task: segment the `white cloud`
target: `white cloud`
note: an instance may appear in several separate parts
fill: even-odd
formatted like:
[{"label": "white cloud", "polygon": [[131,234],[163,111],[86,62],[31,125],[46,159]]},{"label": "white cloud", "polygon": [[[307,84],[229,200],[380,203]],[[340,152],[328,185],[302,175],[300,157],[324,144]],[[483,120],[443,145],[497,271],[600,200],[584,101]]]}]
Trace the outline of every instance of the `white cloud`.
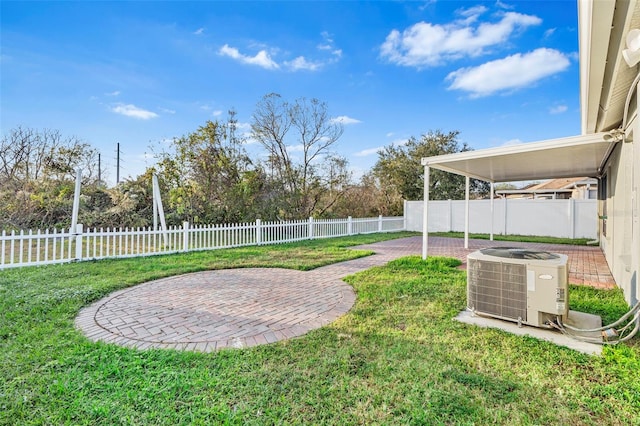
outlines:
[{"label": "white cloud", "polygon": [[110,109],[111,111],[119,114],[138,119],[146,120],[158,117],[156,113],[137,107],[131,104],[118,104]]},{"label": "white cloud", "polygon": [[340,123],[344,125],[356,124],[361,123],[361,121],[347,116],[340,116],[333,118],[329,121],[332,123]]},{"label": "white cloud", "polygon": [[218,50],[218,54],[232,58],[242,63],[259,66],[266,69],[278,69],[282,66],[290,71],[299,71],[303,70],[310,71],[318,71],[326,65],[338,62],[342,56],[343,52],[341,49],[335,47],[333,39],[327,31],[321,33],[323,41],[317,45],[317,49],[322,53],[323,58],[315,60],[303,55],[298,55],[294,59],[285,61],[279,63],[272,58],[271,54],[277,54],[281,50],[276,48],[270,48],[268,52],[262,44],[257,47],[254,44],[254,49],[260,48],[261,50],[254,56],[250,56],[242,53],[236,48],[226,44]]},{"label": "white cloud", "polygon": [[486,12],[487,10],[486,6],[481,5],[477,5],[466,9],[460,9],[456,12],[460,15],[466,18],[476,16],[476,17]]},{"label": "white cloud", "polygon": [[363,150],[355,153],[354,156],[359,157],[364,157],[374,155],[383,150],[385,148],[381,146],[382,147],[377,147]]},{"label": "white cloud", "polygon": [[[376,147],[367,149],[354,153],[354,156],[359,157],[365,157],[369,156],[374,155],[384,150],[387,147],[385,146]],[[408,138],[399,138],[394,140],[389,144],[392,146],[403,146],[407,144],[409,140]],[[387,137],[393,136],[393,133],[387,133]]]},{"label": "white cloud", "polygon": [[212,116],[217,117],[222,115],[223,113],[223,111],[221,110],[215,110],[212,112]]},{"label": "white cloud", "polygon": [[507,9],[509,10],[514,8],[514,7],[505,3],[504,3],[499,0],[496,1],[496,6],[503,9]]},{"label": "white cloud", "polygon": [[202,35],[204,33],[205,29],[201,27],[202,28],[199,28],[195,31],[192,33],[195,35]]},{"label": "white cloud", "polygon": [[105,94],[106,96],[115,97],[119,95],[120,95],[121,92],[117,90],[112,92],[106,93]]},{"label": "white cloud", "polygon": [[274,61],[273,61],[270,56],[265,49],[258,52],[255,56],[249,56],[242,54],[235,48],[225,44],[221,49],[220,47],[219,54],[221,55],[230,57],[242,63],[259,66],[266,69],[278,69],[279,65]]},{"label": "white cloud", "polygon": [[549,111],[550,114],[560,114],[566,112],[568,109],[568,107],[569,106],[561,104],[563,105],[557,105],[550,108]]},{"label": "white cloud", "polygon": [[431,4],[434,4],[438,1],[436,0],[427,0],[423,2],[423,4],[418,7],[418,10],[423,11],[427,9]]},{"label": "white cloud", "polygon": [[510,146],[519,145],[524,143],[523,141],[517,138],[506,141],[500,146]]},{"label": "white cloud", "polygon": [[327,43],[332,44],[334,41],[329,32],[327,31],[323,31],[322,33],[321,31],[321,36],[324,38]]},{"label": "white cloud", "polygon": [[343,53],[342,49],[336,48],[335,45],[334,40],[330,34],[326,31],[324,31],[320,34],[323,38],[323,42],[317,45],[318,50],[329,51],[335,57],[331,60],[326,61],[330,63],[336,62],[339,58],[341,58]]},{"label": "white cloud", "polygon": [[556,28],[549,28],[551,29],[547,29],[544,33],[544,38],[548,38],[552,36],[555,32]]},{"label": "white cloud", "polygon": [[174,114],[177,112],[174,110],[163,108],[160,107],[159,110],[164,113],[169,114]]},{"label": "white cloud", "polygon": [[386,137],[391,137],[395,134],[392,132],[388,132],[386,135]]},{"label": "white cloud", "polygon": [[477,21],[479,17],[487,11],[487,7],[480,5],[465,9],[461,9],[456,12],[465,19],[458,21],[458,25],[459,24],[467,25]]},{"label": "white cloud", "polygon": [[482,55],[491,47],[505,43],[517,31],[521,31],[532,25],[539,25],[542,21],[539,17],[512,12],[505,12],[499,21],[492,23],[488,22],[476,23],[479,17],[486,10],[482,5],[458,12],[465,18],[445,25],[423,22],[417,23],[401,32],[395,29],[390,32],[385,41],[381,46],[381,56],[395,64],[420,68],[439,65],[449,61],[468,56],[473,57]]},{"label": "white cloud", "polygon": [[513,90],[529,86],[544,78],[563,71],[569,67],[570,62],[566,55],[554,49],[540,48],[525,54],[515,54],[499,60],[491,61],[476,67],[463,68],[449,74],[446,79],[452,82],[448,89],[453,90],[461,90],[470,92],[472,97],[481,97],[504,91]]},{"label": "white cloud", "polygon": [[303,56],[299,56],[292,61],[285,61],[283,64],[293,71],[304,70],[315,71],[321,68],[323,64],[318,62],[311,62],[306,60]]}]

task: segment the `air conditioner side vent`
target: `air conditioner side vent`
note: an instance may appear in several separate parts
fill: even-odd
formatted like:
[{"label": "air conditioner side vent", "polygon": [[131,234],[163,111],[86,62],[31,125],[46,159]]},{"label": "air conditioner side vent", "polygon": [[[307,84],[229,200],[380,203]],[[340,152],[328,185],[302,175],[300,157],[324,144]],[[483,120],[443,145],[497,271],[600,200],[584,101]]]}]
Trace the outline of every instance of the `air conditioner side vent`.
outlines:
[{"label": "air conditioner side vent", "polygon": [[526,265],[488,261],[484,260],[468,259],[468,306],[476,312],[518,321],[527,321],[527,276]]}]

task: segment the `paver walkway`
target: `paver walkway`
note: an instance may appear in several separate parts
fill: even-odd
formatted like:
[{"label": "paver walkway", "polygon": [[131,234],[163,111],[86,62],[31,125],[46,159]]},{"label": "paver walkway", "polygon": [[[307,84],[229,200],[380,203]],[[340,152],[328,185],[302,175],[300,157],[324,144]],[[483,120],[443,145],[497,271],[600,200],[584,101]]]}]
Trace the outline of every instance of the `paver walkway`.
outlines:
[{"label": "paver walkway", "polygon": [[[82,310],[76,320],[76,325],[89,339],[142,349],[161,348],[208,352],[227,347],[248,347],[296,337],[330,323],[350,310],[356,299],[351,286],[342,281],[343,277],[403,256],[421,253],[422,246],[421,237],[411,237],[357,247],[374,250],[375,255],[322,267],[306,272],[273,268],[252,268],[199,272],[152,281],[113,293]],[[602,287],[615,286],[602,252],[598,248],[520,243],[491,242],[484,240],[470,240],[469,249],[463,249],[463,239],[429,237],[429,254],[459,257],[464,263],[467,254],[480,248],[502,245],[531,247],[568,254],[570,261],[570,281]]]}]

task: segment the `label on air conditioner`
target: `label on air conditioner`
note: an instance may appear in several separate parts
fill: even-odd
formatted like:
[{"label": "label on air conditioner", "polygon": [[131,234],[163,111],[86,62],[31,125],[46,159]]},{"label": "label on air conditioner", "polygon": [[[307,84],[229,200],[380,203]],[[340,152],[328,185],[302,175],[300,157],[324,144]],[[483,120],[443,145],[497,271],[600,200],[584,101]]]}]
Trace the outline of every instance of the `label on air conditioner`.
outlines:
[{"label": "label on air conditioner", "polygon": [[537,277],[544,280],[552,280],[553,278],[553,276],[549,274],[542,274]]},{"label": "label on air conditioner", "polygon": [[531,270],[527,270],[527,290],[530,291],[535,291],[536,286],[535,283],[536,280],[535,275],[535,271]]}]

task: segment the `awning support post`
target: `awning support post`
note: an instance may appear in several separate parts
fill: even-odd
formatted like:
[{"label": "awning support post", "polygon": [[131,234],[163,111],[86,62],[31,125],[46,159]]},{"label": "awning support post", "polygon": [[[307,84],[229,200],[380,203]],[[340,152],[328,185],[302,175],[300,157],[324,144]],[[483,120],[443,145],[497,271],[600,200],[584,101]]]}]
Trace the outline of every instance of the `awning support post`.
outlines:
[{"label": "awning support post", "polygon": [[490,182],[490,212],[491,216],[490,225],[490,241],[493,241],[494,237],[493,235],[494,231],[494,182]]},{"label": "awning support post", "polygon": [[469,235],[468,237],[469,231],[469,193],[470,179],[468,175],[465,178],[465,225],[464,248],[468,250],[469,243],[468,245]]},{"label": "awning support post", "polygon": [[422,253],[422,259],[426,261],[428,254],[428,212],[429,190],[429,178],[430,170],[429,166],[424,166],[424,191],[423,214],[423,230]]}]

